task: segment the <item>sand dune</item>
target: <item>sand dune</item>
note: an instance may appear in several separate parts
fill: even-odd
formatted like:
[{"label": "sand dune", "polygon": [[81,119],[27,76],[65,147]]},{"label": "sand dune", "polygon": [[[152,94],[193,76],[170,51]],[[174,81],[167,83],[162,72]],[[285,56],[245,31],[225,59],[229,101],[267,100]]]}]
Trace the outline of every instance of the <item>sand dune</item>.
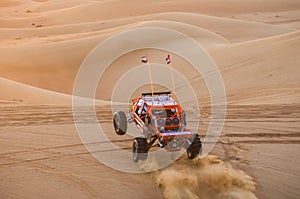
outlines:
[{"label": "sand dune", "polygon": [[[219,32],[215,33],[217,31],[222,31],[219,27],[206,30],[200,26],[200,30],[188,26],[187,31],[183,31],[184,27],[180,28],[172,27],[163,22],[154,21],[150,22],[135,23],[119,28],[101,32],[96,31],[91,33],[65,34],[60,33],[59,35],[41,36],[47,32],[47,30],[37,34],[42,35],[31,37],[11,40],[3,43],[11,47],[0,48],[0,51],[4,57],[1,61],[1,75],[4,77],[32,85],[56,91],[63,92],[70,94],[72,92],[72,88],[76,73],[80,65],[84,58],[93,47],[107,37],[121,30],[125,30],[131,27],[145,27],[150,26],[165,27],[169,27],[182,32],[194,38],[207,48],[209,51],[221,45],[228,43],[226,40],[231,41],[230,37],[237,38],[238,32],[234,32],[230,29],[222,35],[218,36]],[[255,29],[257,35],[251,38],[255,39],[271,35],[261,35],[257,29]],[[199,16],[192,15],[192,21],[198,21]],[[225,22],[219,19],[215,22],[214,28],[218,24]],[[276,33],[272,27],[267,32],[272,34]],[[233,27],[242,25],[239,23],[233,23]],[[165,17],[162,16],[162,20],[166,19],[170,20],[173,18]],[[182,14],[187,19],[191,15]],[[279,30],[279,33],[284,33],[285,31],[275,28]],[[246,41],[250,38],[238,38]],[[180,19],[179,22],[186,22]],[[265,30],[269,28],[263,26]],[[52,34],[50,29],[48,34]],[[13,44],[16,40],[18,44]],[[62,88],[61,83],[65,83]],[[256,47],[251,46],[253,50]],[[234,62],[239,60],[230,60]],[[243,25],[243,29],[247,29]],[[250,25],[249,29],[253,29]],[[18,60],[22,60],[21,64]],[[192,25],[198,25],[197,23]],[[10,33],[6,35],[12,35]],[[20,35],[16,37],[20,38]]]},{"label": "sand dune", "polygon": [[[1,146],[0,171],[0,198],[7,198],[155,198],[299,198],[299,145],[300,141],[299,128],[300,71],[299,67],[300,35],[300,2],[295,0],[238,0],[170,1],[166,0],[142,1],[132,0],[128,1],[68,0],[1,0],[0,5],[0,142]],[[71,95],[76,74],[83,60],[96,45],[113,35],[123,31],[142,27],[164,27],[179,31],[193,38],[205,48],[216,63],[221,73],[225,85],[228,103],[226,121],[221,137],[211,154],[215,155],[189,162],[184,155],[171,166],[155,173],[137,175],[118,172],[96,161],[86,150],[81,143],[75,128],[71,104]],[[109,105],[114,86],[124,73],[140,63],[140,56],[147,53],[154,62],[160,63],[162,51],[143,49],[122,55],[110,65],[99,82],[96,96],[98,100],[95,108],[99,121],[108,137],[122,149],[130,150],[132,137],[121,138],[114,135],[111,123],[112,111]],[[185,102],[191,125],[200,123],[200,129],[194,129],[204,138],[208,126],[211,121],[210,114],[211,107],[209,93],[203,79],[187,61],[175,55],[173,67],[187,79],[196,92],[201,113],[200,122],[192,111],[195,105]],[[176,80],[176,92],[183,96],[187,95],[185,83]],[[90,115],[86,115],[85,122],[91,122]],[[109,151],[105,150],[100,152],[109,156]],[[175,41],[155,41],[159,42],[177,42]],[[147,86],[138,89],[144,90]]]},{"label": "sand dune", "polygon": [[[297,51],[299,51],[299,46],[300,36],[299,31],[296,32],[272,37],[265,39],[261,39],[250,42],[246,42],[237,44],[229,45],[215,52],[216,54],[214,57],[221,69],[227,92],[230,96],[232,92],[239,96],[239,100],[242,100],[243,96],[243,92],[248,93],[257,91],[254,98],[259,98],[259,103],[268,103],[268,95],[271,94],[274,98],[270,100],[285,98],[286,103],[298,103],[299,95],[293,91],[298,90],[299,82],[297,75],[299,72],[298,62],[293,61],[298,59]],[[251,101],[250,97],[247,93],[244,97],[245,100]],[[274,92],[281,96],[278,98],[275,97]],[[234,76],[235,81],[229,81]],[[242,49],[248,49],[246,50],[242,52]],[[253,99],[253,103],[257,100]]]},{"label": "sand dune", "polygon": [[71,101],[69,96],[65,94],[50,91],[30,86],[9,80],[8,79],[0,78],[0,89],[3,91],[5,90],[6,92],[2,92],[0,98],[3,100],[20,102],[33,103],[65,104],[70,104]]},{"label": "sand dune", "polygon": [[[3,78],[0,78],[0,89],[6,92],[4,92],[0,94],[0,98],[2,101],[2,103],[9,103],[7,104],[14,102],[30,104],[49,104],[47,105],[56,104],[60,104],[64,105],[69,106],[72,104],[72,95],[65,94],[47,90],[27,85],[17,82]],[[82,98],[78,97],[77,98],[74,96],[75,99],[83,100],[81,101],[84,102],[84,100],[92,100],[97,105],[108,105],[112,103],[109,101],[98,100]]]},{"label": "sand dune", "polygon": [[[3,16],[0,20],[0,28],[1,41],[0,52],[3,56],[0,62],[2,77],[50,90],[71,94],[75,75],[80,64],[93,47],[103,40],[111,35],[123,30],[134,27],[143,27],[149,25],[159,26],[157,20],[164,20],[181,22],[197,26],[208,32],[201,35],[197,32],[198,40],[209,50],[224,42],[221,38],[233,43],[253,40],[294,31],[293,29],[282,26],[277,26],[245,20],[237,19],[227,14],[237,15],[238,12],[251,13],[251,9],[257,8],[256,12],[267,13],[269,9],[275,12],[289,10],[294,10],[297,3],[275,2],[270,1],[258,9],[254,3],[246,1],[242,7],[237,1],[233,6],[233,10],[223,9],[221,13],[222,3],[206,1],[202,3],[190,2],[181,10],[175,9],[182,4],[178,2],[166,3],[158,1],[141,5],[134,0],[130,3],[140,5],[133,10],[130,16],[127,11],[120,11],[118,2],[109,2],[81,1],[66,1],[62,3],[58,1],[38,1],[18,2],[20,7],[2,7]],[[102,11],[105,6],[114,7],[113,12],[106,13]],[[191,37],[195,37],[195,30],[189,30],[184,32]],[[214,13],[206,13],[210,10],[211,12],[220,11],[216,17]],[[52,81],[54,76],[57,81]],[[63,82],[64,86],[59,85]],[[6,2],[10,4],[11,0]]]}]

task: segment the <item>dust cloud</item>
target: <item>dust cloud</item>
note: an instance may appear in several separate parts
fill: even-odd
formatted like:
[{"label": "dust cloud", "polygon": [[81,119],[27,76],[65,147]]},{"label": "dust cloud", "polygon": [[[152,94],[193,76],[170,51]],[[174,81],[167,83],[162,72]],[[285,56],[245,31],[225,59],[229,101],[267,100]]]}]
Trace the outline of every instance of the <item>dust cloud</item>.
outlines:
[{"label": "dust cloud", "polygon": [[[256,185],[252,178],[240,170],[232,168],[229,164],[226,164],[215,156],[213,155],[209,155],[203,158],[197,158],[193,160],[183,159],[177,161],[170,166],[162,170],[152,173],[152,175],[157,185],[162,188],[163,192],[165,198],[170,199],[215,199],[256,199],[256,197],[253,193]],[[149,161],[144,163],[142,167],[147,169],[155,167],[155,162]]]}]

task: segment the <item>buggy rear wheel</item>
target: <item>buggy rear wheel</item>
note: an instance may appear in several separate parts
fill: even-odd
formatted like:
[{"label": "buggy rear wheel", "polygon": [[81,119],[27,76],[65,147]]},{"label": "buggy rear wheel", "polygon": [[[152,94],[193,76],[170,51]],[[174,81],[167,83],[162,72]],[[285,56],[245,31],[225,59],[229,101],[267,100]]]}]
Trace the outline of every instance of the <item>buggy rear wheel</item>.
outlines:
[{"label": "buggy rear wheel", "polygon": [[116,134],[120,135],[124,135],[127,131],[127,119],[126,114],[122,111],[116,111],[113,116],[113,123]]},{"label": "buggy rear wheel", "polygon": [[146,139],[144,138],[138,137],[134,139],[132,151],[133,153],[133,160],[134,162],[138,162],[139,160],[143,160],[147,159],[148,153],[148,144]]},{"label": "buggy rear wheel", "polygon": [[193,159],[197,157],[202,150],[202,144],[200,138],[198,134],[195,134],[194,139],[190,146],[188,147],[187,151],[187,155],[189,159]]}]

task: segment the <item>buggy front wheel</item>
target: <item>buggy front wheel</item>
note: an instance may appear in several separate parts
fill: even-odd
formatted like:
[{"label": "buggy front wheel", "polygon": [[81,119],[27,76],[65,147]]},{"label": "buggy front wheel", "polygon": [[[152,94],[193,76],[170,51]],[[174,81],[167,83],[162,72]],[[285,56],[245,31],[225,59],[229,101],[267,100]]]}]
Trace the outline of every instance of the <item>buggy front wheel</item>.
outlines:
[{"label": "buggy front wheel", "polygon": [[127,131],[127,119],[126,114],[122,111],[116,111],[113,116],[113,123],[116,134],[120,135],[124,135]]},{"label": "buggy front wheel", "polygon": [[132,151],[133,155],[133,160],[134,162],[138,162],[139,160],[143,160],[147,159],[148,153],[148,144],[146,139],[141,137],[138,137],[134,139]]},{"label": "buggy front wheel", "polygon": [[193,141],[189,147],[187,149],[187,155],[189,159],[193,159],[197,157],[200,153],[201,151],[202,153],[202,144],[200,138],[198,134],[195,134]]}]

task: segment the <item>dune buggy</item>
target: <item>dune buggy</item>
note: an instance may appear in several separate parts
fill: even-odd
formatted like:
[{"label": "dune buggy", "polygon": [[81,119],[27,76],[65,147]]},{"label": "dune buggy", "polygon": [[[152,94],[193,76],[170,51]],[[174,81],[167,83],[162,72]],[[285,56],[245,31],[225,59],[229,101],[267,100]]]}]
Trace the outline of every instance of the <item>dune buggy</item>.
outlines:
[{"label": "dune buggy", "polygon": [[186,127],[186,116],[184,111],[180,105],[171,97],[171,92],[155,92],[153,93],[142,93],[141,97],[132,99],[132,106],[129,114],[127,115],[122,111],[116,111],[113,115],[113,123],[115,131],[118,135],[123,135],[127,132],[127,123],[134,123],[140,131],[140,135],[134,139],[132,150],[133,154],[133,161],[136,162],[147,159],[149,149],[153,146],[156,141],[159,147],[164,148],[169,151],[178,151],[184,148],[187,150],[187,155],[189,159],[195,159],[202,150],[202,144],[199,135],[193,133],[188,129]]}]

